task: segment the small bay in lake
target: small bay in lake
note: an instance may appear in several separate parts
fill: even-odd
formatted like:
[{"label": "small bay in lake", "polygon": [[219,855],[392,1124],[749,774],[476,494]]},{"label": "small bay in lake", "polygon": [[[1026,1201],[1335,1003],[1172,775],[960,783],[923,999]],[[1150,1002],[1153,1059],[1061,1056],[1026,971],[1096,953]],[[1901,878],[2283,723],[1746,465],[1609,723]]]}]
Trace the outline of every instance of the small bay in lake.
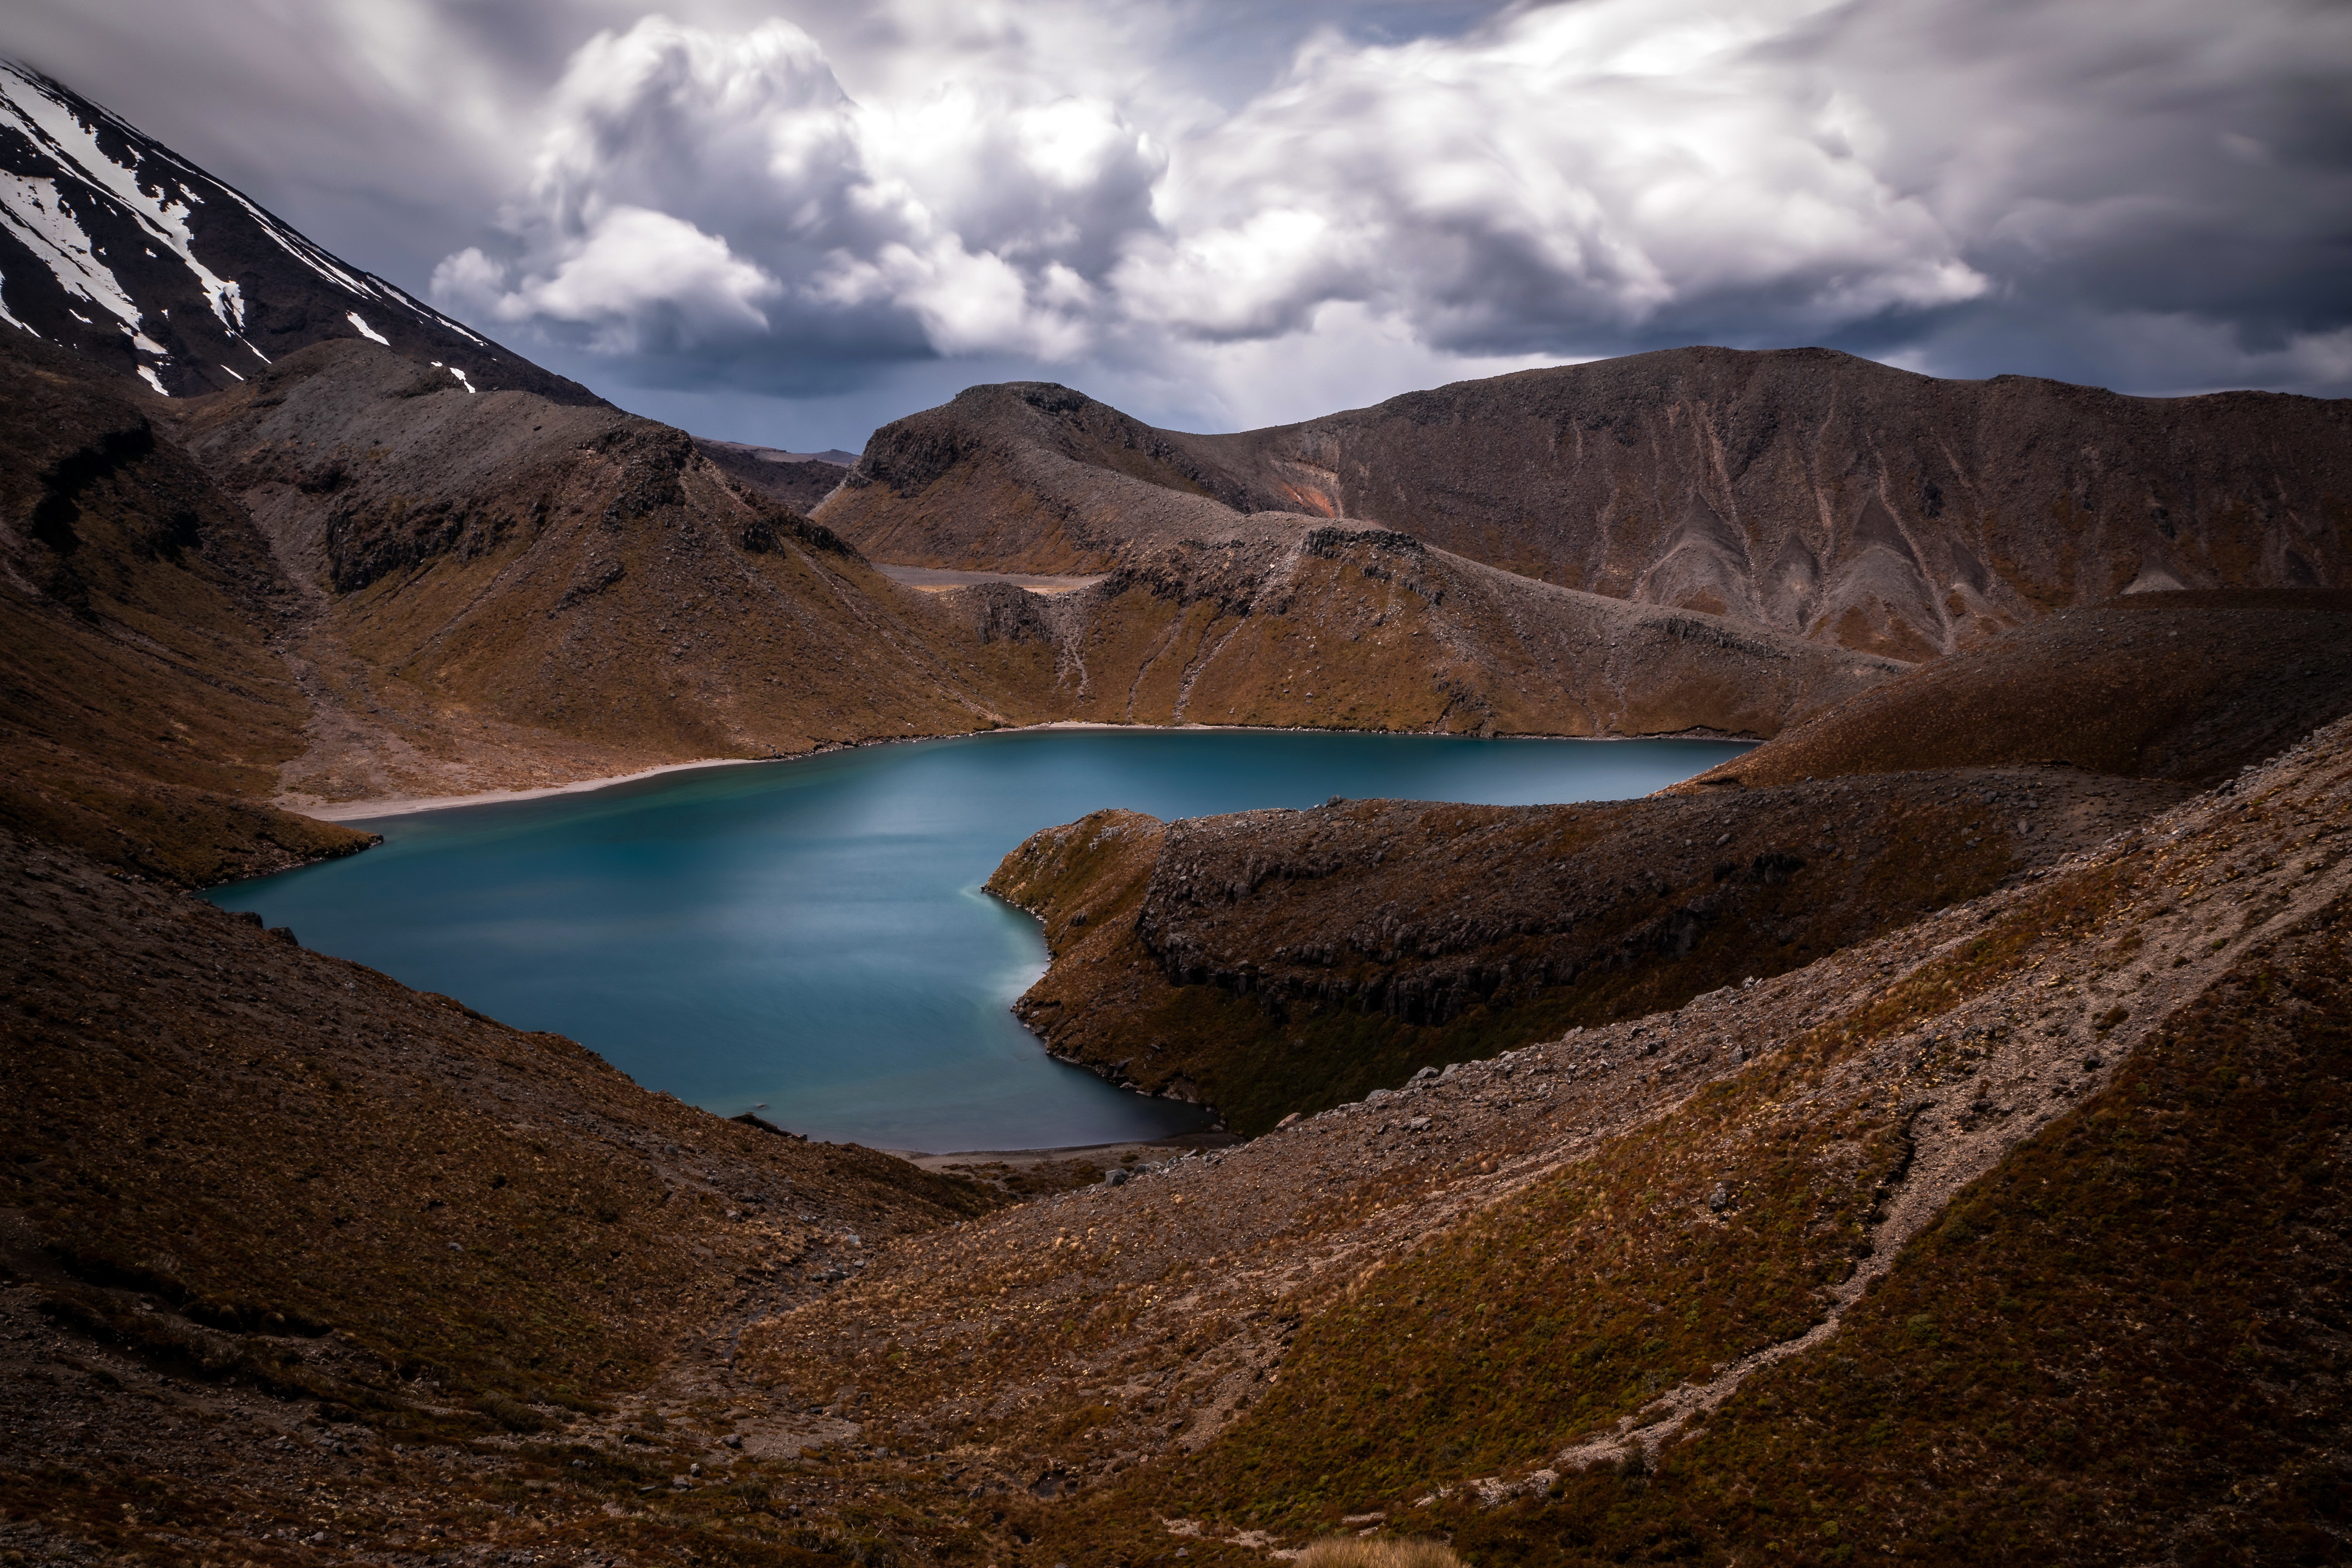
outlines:
[{"label": "small bay in lake", "polygon": [[1045,730],[866,748],[790,762],[692,770],[584,793],[374,819],[386,842],[359,856],[214,890],[215,901],[292,928],[307,947],[361,962],[521,1028],[557,1031],[587,1045],[643,1084],[728,1116],[749,1110],[811,1137],[929,1151],[1080,1145],[1162,1135],[1203,1125],[1195,1109],[1132,1096],[1048,1057],[1007,1009],[1045,968],[1044,942],[1033,921],[980,890],[1000,858],[1033,832],[1115,805],[1171,819],[1269,806],[1308,807],[1334,795],[1528,805],[1632,797],[1694,774],[1746,749],[1729,742],[1541,741],[1237,731]]}]

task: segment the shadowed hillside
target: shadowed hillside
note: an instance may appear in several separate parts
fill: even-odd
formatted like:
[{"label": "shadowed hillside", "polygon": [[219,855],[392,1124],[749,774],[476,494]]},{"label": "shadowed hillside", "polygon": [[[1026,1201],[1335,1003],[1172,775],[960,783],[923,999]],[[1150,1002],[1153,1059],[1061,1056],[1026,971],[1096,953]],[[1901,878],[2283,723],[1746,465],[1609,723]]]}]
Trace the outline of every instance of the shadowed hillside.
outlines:
[{"label": "shadowed hillside", "polygon": [[2097,773],[2210,784],[2343,713],[2352,695],[2352,592],[2147,593],[2057,615],[1983,647],[1932,664],[1841,706],[1765,748],[1676,787],[1678,794],[1922,768],[2061,763]]},{"label": "shadowed hillside", "polygon": [[520,392],[469,395],[368,344],[322,344],[286,359],[247,388],[173,407],[175,434],[254,516],[302,597],[302,626],[289,646],[322,714],[282,787],[290,799],[432,794],[574,778],[699,757],[793,754],[826,743],[982,728],[999,721],[959,634],[824,531],[722,475],[682,433],[605,408],[561,406]]},{"label": "shadowed hillside", "polygon": [[[0,1539],[40,1563],[168,1525],[161,1561],[198,1563],[225,1537],[283,1561],[341,1560],[329,1539],[374,1552],[481,1528],[474,1511],[499,1500],[465,1462],[603,1439],[593,1475],[565,1475],[624,1497],[669,1474],[679,1441],[647,1401],[706,1399],[726,1382],[727,1334],[744,1320],[838,1279],[887,1237],[963,1219],[997,1201],[976,1187],[864,1149],[815,1144],[720,1119],[642,1089],[571,1040],[513,1029],[215,909],[10,834],[0,835],[0,940],[10,1002],[0,1022],[9,1089],[0,1099],[0,1140],[9,1152],[0,1223],[0,1365],[12,1394],[0,1414]],[[810,1407],[744,1424],[757,1452],[835,1440],[851,1429]]]},{"label": "shadowed hillside", "polygon": [[269,870],[369,844],[369,837],[268,808],[281,766],[303,751],[310,704],[278,651],[297,597],[259,529],[150,418],[152,404],[68,353],[7,332],[0,340],[0,822],[177,882],[202,883]]},{"label": "shadowed hillside", "polygon": [[981,388],[880,430],[823,518],[881,560],[1044,573],[1107,570],[1136,538],[1155,539],[1219,513],[1269,511],[1361,519],[1524,575],[1612,597],[1721,613],[1816,639],[1911,660],[1966,645],[2052,609],[2099,601],[2128,588],[2352,586],[2352,409],[2343,403],[2255,393],[2154,400],[2021,377],[1945,382],[1819,349],[1752,353],[1696,347],[1463,383],[1288,426],[1223,437],[1157,431],[1066,388],[1028,384]]},{"label": "shadowed hillside", "polygon": [[846,475],[849,460],[835,461],[827,458],[799,455],[744,444],[698,438],[696,447],[730,478],[793,511],[805,513],[824,499]]}]

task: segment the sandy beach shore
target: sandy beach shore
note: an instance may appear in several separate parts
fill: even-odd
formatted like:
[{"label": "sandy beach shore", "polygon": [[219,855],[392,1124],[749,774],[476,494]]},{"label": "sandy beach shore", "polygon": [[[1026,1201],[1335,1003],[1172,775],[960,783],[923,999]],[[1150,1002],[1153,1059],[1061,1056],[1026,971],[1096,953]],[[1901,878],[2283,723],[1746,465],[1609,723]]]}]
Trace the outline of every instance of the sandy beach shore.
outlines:
[{"label": "sandy beach shore", "polygon": [[686,771],[794,760],[790,758],[712,758],[646,768],[625,773],[588,778],[559,785],[523,790],[490,791],[461,795],[403,797],[307,805],[278,801],[278,807],[322,821],[352,822],[467,806],[517,802],[589,792],[665,774]]}]

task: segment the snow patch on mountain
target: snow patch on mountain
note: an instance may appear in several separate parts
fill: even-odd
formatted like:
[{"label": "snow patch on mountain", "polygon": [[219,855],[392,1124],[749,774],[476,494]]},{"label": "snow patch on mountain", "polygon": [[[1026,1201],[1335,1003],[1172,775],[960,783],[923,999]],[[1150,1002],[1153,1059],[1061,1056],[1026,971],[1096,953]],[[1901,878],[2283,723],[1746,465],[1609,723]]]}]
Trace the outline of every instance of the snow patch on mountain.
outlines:
[{"label": "snow patch on mountain", "polygon": [[143,315],[110,268],[98,258],[92,243],[52,180],[0,171],[0,223],[47,266],[61,288],[116,316],[126,331],[136,331]]},{"label": "snow patch on mountain", "polygon": [[391,283],[334,257],[244,195],[148,137],[121,117],[30,67],[0,58],[0,321],[183,398],[233,386],[261,365],[322,341],[360,336],[400,354],[465,353],[467,366],[450,374],[471,391],[524,388],[565,404],[597,404],[593,394],[502,349]]},{"label": "snow patch on mountain", "polygon": [[[234,332],[244,326],[244,303],[238,283],[219,277],[196,258],[188,222],[190,212],[202,200],[179,179],[167,183],[110,157],[90,127],[71,108],[13,68],[0,68],[23,91],[0,80],[0,113],[65,168],[112,198],[152,237],[172,250],[189,269],[222,325]],[[136,307],[129,323],[137,325]]]}]

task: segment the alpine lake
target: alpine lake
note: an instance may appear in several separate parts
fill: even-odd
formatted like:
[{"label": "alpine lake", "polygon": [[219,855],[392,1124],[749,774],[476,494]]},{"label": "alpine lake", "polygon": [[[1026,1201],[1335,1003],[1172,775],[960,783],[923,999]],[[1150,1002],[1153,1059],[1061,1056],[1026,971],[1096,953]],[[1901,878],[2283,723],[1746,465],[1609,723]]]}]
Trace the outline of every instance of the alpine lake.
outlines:
[{"label": "alpine lake", "polygon": [[1002,858],[1032,833],[1114,805],[1171,819],[1267,807],[1310,807],[1336,795],[1522,805],[1639,796],[1741,753],[1740,743],[1673,740],[1599,742],[1203,730],[1048,729],[857,748],[790,761],[689,770],[589,791],[359,822],[385,839],[363,854],[211,890],[214,902],[292,929],[306,947],[357,961],[521,1028],[559,1032],[587,1045],[642,1084],[727,1116],[749,1111],[813,1138],[929,1152],[1076,1146],[1160,1137],[1206,1126],[1199,1108],[1131,1095],[1051,1058],[1007,1009],[1045,967],[1044,941],[1033,919],[981,890]]}]

